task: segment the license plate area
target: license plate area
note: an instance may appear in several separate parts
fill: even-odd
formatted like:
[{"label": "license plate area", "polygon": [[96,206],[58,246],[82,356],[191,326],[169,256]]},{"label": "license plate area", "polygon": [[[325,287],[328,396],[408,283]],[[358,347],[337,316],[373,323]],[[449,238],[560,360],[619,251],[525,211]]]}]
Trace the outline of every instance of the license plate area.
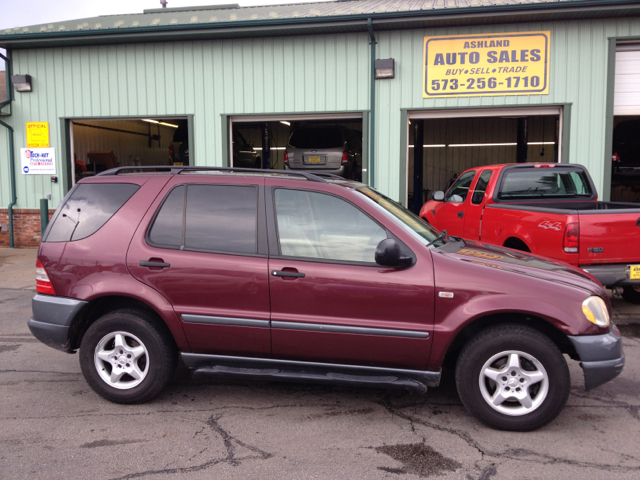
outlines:
[{"label": "license plate area", "polygon": [[322,162],[322,157],[318,155],[313,155],[305,157],[307,158],[307,162],[313,164],[318,164]]},{"label": "license plate area", "polygon": [[640,280],[640,265],[628,265],[627,268],[627,277],[632,280]]}]

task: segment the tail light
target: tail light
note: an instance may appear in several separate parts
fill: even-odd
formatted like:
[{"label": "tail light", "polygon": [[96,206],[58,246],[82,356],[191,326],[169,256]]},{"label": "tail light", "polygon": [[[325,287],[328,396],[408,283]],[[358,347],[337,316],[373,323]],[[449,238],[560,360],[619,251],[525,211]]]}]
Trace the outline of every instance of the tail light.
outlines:
[{"label": "tail light", "polygon": [[284,163],[287,165],[289,165],[289,155],[285,150],[284,157]]},{"label": "tail light", "polygon": [[349,162],[349,157],[347,152],[345,151],[342,156],[341,164],[348,164]]},{"label": "tail light", "polygon": [[612,161],[614,162],[618,162],[620,161],[620,157],[617,153],[613,153],[612,156]]},{"label": "tail light", "polygon": [[579,223],[568,223],[565,229],[564,238],[564,242],[563,244],[565,253],[578,253],[579,249]]},{"label": "tail light", "polygon": [[172,159],[173,159],[174,155],[174,148],[173,144],[170,144],[169,147],[169,158]]},{"label": "tail light", "polygon": [[51,295],[56,295],[55,291],[46,271],[44,267],[41,262],[37,259],[36,266],[36,291],[39,293]]}]

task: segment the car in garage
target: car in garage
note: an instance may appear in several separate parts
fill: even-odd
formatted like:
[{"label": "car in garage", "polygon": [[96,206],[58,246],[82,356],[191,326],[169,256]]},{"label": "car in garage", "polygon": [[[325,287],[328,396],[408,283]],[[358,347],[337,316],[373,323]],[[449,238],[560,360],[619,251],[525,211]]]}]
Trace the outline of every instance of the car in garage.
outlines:
[{"label": "car in garage", "polygon": [[261,158],[255,150],[252,144],[247,141],[240,131],[234,130],[232,135],[233,141],[233,167],[250,168],[255,168],[259,169],[262,168],[262,163]]},{"label": "car in garage", "polygon": [[28,326],[37,339],[68,354],[79,350],[80,367],[89,386],[102,397],[117,403],[142,403],[156,397],[173,377],[179,357],[191,371],[212,376],[411,389],[420,393],[439,384],[444,365],[454,365],[457,390],[467,410],[482,422],[499,429],[524,431],[539,428],[552,421],[564,407],[570,392],[570,376],[564,354],[581,363],[587,390],[614,379],[625,365],[620,334],[611,321],[611,307],[605,291],[593,277],[577,268],[524,253],[447,236],[377,191],[361,183],[299,171],[275,172],[209,167],[119,167],[78,182],[57,209],[42,239],[36,263],[37,292]]},{"label": "car in garage", "polygon": [[[290,137],[286,148],[284,161],[286,170],[305,170],[311,172],[329,173],[349,179],[361,180],[361,160],[362,154],[361,135],[358,143],[358,133],[343,126],[321,124],[302,126],[293,131]],[[358,158],[360,158],[360,165],[358,166]]]}]

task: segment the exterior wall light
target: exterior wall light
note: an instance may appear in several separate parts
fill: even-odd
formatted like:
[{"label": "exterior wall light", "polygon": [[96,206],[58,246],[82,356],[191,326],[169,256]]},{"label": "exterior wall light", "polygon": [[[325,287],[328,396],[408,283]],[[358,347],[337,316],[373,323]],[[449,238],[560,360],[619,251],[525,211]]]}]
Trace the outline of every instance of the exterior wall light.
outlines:
[{"label": "exterior wall light", "polygon": [[395,78],[395,62],[393,58],[389,59],[379,59],[375,60],[375,79],[391,79]]},{"label": "exterior wall light", "polygon": [[32,79],[30,75],[14,75],[10,78],[14,87],[17,92],[32,92]]}]

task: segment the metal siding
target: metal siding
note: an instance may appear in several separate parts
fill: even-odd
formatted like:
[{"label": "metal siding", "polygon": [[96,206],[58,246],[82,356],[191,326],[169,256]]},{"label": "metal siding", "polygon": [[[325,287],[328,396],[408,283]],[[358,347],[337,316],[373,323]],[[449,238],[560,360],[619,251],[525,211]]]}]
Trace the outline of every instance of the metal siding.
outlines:
[{"label": "metal siding", "polygon": [[[56,208],[64,195],[63,182],[53,184],[46,175],[21,175],[18,150],[26,144],[25,121],[49,121],[51,147],[56,148],[57,175],[61,178],[66,167],[61,148],[64,134],[60,129],[60,118],[113,118],[194,115],[194,143],[191,147],[191,155],[197,165],[223,165],[222,140],[222,115],[231,114],[328,112],[338,110],[368,110],[369,63],[368,58],[368,34],[358,34],[214,41],[174,42],[152,44],[97,46],[23,50],[14,50],[14,72],[33,75],[34,92],[26,94],[18,94],[12,107],[14,115],[4,118],[15,130],[18,208],[38,208],[40,198],[52,193],[51,207]],[[0,208],[6,208],[10,201],[8,156],[8,137],[3,131],[0,135]]]},{"label": "metal siding", "polygon": [[[378,32],[378,58],[394,58],[396,62],[396,77],[392,80],[378,80],[376,88],[377,99],[376,126],[376,186],[391,197],[401,200],[401,164],[407,160],[400,154],[401,109],[418,110],[483,106],[533,106],[543,104],[572,104],[572,121],[570,127],[570,162],[587,166],[599,191],[603,191],[604,171],[603,158],[605,135],[605,120],[608,37],[627,37],[640,35],[640,18],[627,18],[570,22],[563,22],[460,27]],[[550,69],[550,91],[549,95],[441,98],[422,99],[422,77],[423,37],[427,36],[551,30]]]}]

